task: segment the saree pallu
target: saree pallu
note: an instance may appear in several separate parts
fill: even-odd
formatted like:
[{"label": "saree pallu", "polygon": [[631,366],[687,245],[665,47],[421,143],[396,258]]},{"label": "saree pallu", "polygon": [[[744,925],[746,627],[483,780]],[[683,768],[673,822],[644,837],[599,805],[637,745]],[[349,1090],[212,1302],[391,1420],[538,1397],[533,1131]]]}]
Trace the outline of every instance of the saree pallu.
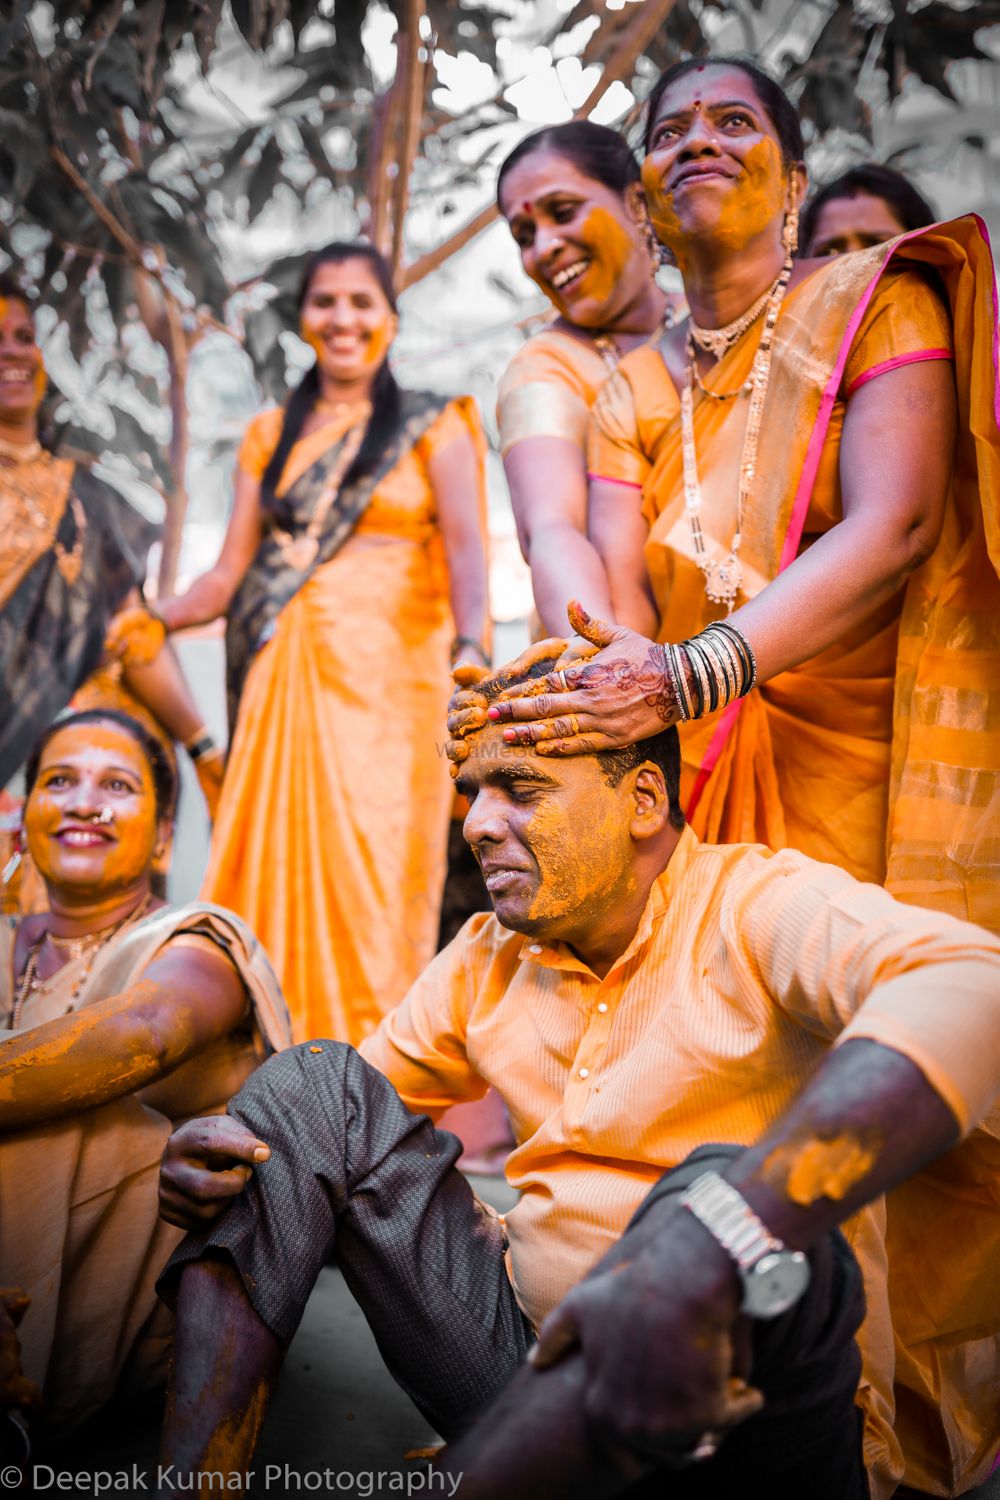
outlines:
[{"label": "saree pallu", "polygon": [[[357,1044],[403,996],[435,951],[444,876],[452,787],[444,752],[446,707],[450,691],[449,648],[454,631],[449,602],[447,569],[426,466],[429,455],[461,436],[484,448],[473,402],[429,399],[417,431],[411,426],[387,470],[385,465],[351,534],[276,611],[245,677],[203,894],[237,911],[250,923],[271,955],[289,1003],[296,1041],[328,1037]],[[293,448],[282,482],[289,497],[310,477],[326,428]],[[269,428],[249,470],[258,474],[277,441],[281,413],[266,413],[256,422]],[[468,502],[486,514],[480,463],[480,489]],[[335,425],[327,442],[341,441]]]},{"label": "saree pallu", "polygon": [[[959,434],[943,530],[933,554],[910,578],[902,594],[822,654],[768,682],[744,701],[681,730],[684,798],[694,830],[708,841],[761,841],[778,848],[789,844],[887,886],[896,895],[1000,930],[1000,444],[997,431],[996,296],[988,239],[981,221],[972,216],[848,256],[814,272],[787,297],[778,322],[754,488],[741,547],[745,598],[752,597],[797,556],[804,533],[826,530],[840,518],[837,466],[845,377],[851,374],[852,343],[868,316],[891,318],[893,276],[911,266],[933,274],[950,316],[949,349],[930,349],[933,356],[954,355]],[[642,475],[643,509],[651,525],[645,556],[664,640],[683,640],[723,612],[706,599],[684,508],[678,396],[657,351],[627,355],[616,378],[630,386],[640,446],[649,460]],[[694,415],[705,532],[716,547],[727,548],[735,525],[735,479],[745,427],[745,403],[700,401]],[[614,479],[616,413],[611,381],[598,400],[591,469]],[[749,371],[756,343],[750,338],[723,359],[712,384],[731,390]],[[860,378],[917,356],[904,348],[897,353],[890,326],[886,359]],[[931,344],[942,337],[931,322]]]},{"label": "saree pallu", "polygon": [[[895,268],[931,270],[951,316],[946,350],[938,332],[887,352],[870,373],[908,361],[917,349],[954,357],[959,429],[952,482],[940,542],[896,598],[823,654],[775,678],[727,711],[681,728],[684,798],[694,830],[707,841],[792,845],[886,886],[902,899],[942,909],[1000,931],[1000,454],[995,283],[985,227],[972,216],[832,261],[789,294],[779,318],[754,489],[744,530],[744,597],[752,597],[797,556],[804,532],[822,532],[840,518],[837,470],[843,389],[852,386],[852,344],[871,313],[890,319]],[[887,1500],[900,1477],[928,1494],[954,1497],[984,1480],[1000,1444],[1000,1115],[994,1115],[946,1157],[887,1197],[883,1235],[861,1243],[857,1222],[848,1227],[873,1289],[859,1342],[867,1365],[894,1371],[895,1411],[876,1409],[870,1384],[858,1396],[866,1412],[866,1454],[875,1500]],[[664,640],[681,641],[723,613],[706,599],[684,511],[678,395],[656,351],[636,351],[620,367],[625,384],[600,396],[590,466],[600,475],[641,484],[650,531],[646,557]],[[693,413],[707,537],[724,551],[732,535],[746,404],[702,401]],[[715,386],[730,390],[750,372],[753,339],[721,361]],[[632,466],[631,449],[644,455],[645,471]]]},{"label": "saree pallu", "polygon": [[[228,954],[246,985],[249,1005],[246,1023],[152,1087],[105,1105],[0,1139],[0,1284],[23,1287],[32,1299],[18,1332],[25,1373],[44,1389],[47,1426],[57,1434],[77,1426],[106,1402],[125,1381],[132,1391],[162,1384],[173,1322],[155,1298],[155,1280],[183,1232],[159,1220],[157,1202],[158,1165],[167,1138],[180,1120],[194,1114],[218,1113],[260,1060],[290,1042],[287,1014],[273,971],[252,933],[230,914],[200,903],[159,910],[106,945],[73,1005],[74,1010],[132,988],[165,943],[182,936],[211,940]],[[82,963],[70,962],[28,1000],[23,1015],[29,1029],[66,1014]],[[12,1006],[14,925],[0,924],[0,1026]],[[0,1071],[3,1065],[6,1031],[0,1031]]]},{"label": "saree pallu", "polygon": [[144,580],[146,553],[157,531],[114,490],[84,468],[49,459],[50,465],[63,467],[66,477],[60,512],[53,518],[52,537],[59,550],[46,538],[45,548],[26,569],[20,568],[9,596],[0,579],[0,720],[0,787],[6,783],[24,760],[38,734],[56,717],[100,661],[107,625],[128,594]]}]

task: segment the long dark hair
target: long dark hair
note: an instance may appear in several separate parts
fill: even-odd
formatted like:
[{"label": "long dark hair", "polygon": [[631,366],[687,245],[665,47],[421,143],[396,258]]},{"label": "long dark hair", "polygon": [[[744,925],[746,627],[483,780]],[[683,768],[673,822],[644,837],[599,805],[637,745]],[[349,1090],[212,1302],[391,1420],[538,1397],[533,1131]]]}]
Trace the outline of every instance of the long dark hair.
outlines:
[{"label": "long dark hair", "polygon": [[750,80],[775,129],[786,166],[802,161],[806,152],[799,115],[781,85],[774,78],[751,59],[743,56],[726,54],[694,57],[671,65],[659,76],[647,99],[644,148],[648,152],[653,128],[663,94],[672,84],[693,71],[709,66],[721,66],[741,70]]},{"label": "long dark hair", "polygon": [[862,193],[885,200],[904,232],[925,227],[936,221],[937,216],[932,206],[903,174],[892,168],[876,163],[864,163],[851,169],[819,189],[810,199],[803,211],[800,232],[801,241],[807,252],[814,236],[819,213],[828,202],[855,197]]},{"label": "long dark hair", "polygon": [[25,797],[29,796],[36,782],[43,754],[50,741],[64,729],[93,724],[110,723],[125,731],[136,743],[148,763],[155,791],[156,815],[158,820],[173,820],[177,793],[177,779],[172,765],[163,747],[143,724],[120,710],[97,708],[69,714],[56,720],[41,733],[34,743],[25,763]]},{"label": "long dark hair", "polygon": [[500,166],[497,181],[497,206],[503,214],[501,192],[505,177],[519,162],[537,151],[548,149],[570,161],[581,174],[599,182],[623,198],[630,185],[641,181],[639,164],[628,142],[614,130],[590,121],[573,121],[544,128],[525,137],[508,155]]},{"label": "long dark hair", "polygon": [[[398,430],[401,419],[400,391],[386,357],[376,374],[371,392],[372,410],[361,446],[342,483],[345,488],[370,473],[375,467],[386,445]],[[262,508],[280,520],[287,520],[287,509],[277,497],[276,490],[286,462],[319,393],[318,369],[314,363],[306,372],[287,400],[279,441],[262,476],[260,493]],[[314,275],[321,266],[360,259],[368,263],[393,312],[398,311],[390,267],[379,251],[369,244],[357,241],[337,241],[313,253],[305,267],[297,295],[297,308],[301,311]]]}]

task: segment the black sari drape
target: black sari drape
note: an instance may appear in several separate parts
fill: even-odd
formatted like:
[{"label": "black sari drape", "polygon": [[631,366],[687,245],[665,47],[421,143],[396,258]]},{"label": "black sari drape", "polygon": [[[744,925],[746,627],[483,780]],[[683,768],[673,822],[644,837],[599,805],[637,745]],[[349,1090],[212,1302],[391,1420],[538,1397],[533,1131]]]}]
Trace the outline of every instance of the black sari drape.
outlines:
[{"label": "black sari drape", "polygon": [[143,584],[148,550],[158,529],[144,519],[117,491],[81,466],[76,466],[58,528],[57,541],[70,553],[79,539],[69,495],[76,494],[86,515],[79,576],[68,584],[50,547],[31,567],[0,614],[0,788],[5,784],[25,759],[36,737],[58,714],[99,663],[109,620],[133,588]]},{"label": "black sari drape", "polygon": [[[232,740],[240,696],[253,659],[272,636],[276,620],[284,607],[320,566],[330,560],[352,533],[379,484],[429,428],[451,398],[424,391],[404,390],[400,392],[402,421],[396,433],[386,445],[375,468],[357,482],[341,488],[326,517],[315,558],[305,569],[290,566],[272,529],[266,530],[253,560],[234,597],[227,616],[226,641],[228,723]],[[347,438],[346,434],[329,447],[314,464],[285,491],[281,498],[289,518],[282,522],[293,536],[304,532]]]}]

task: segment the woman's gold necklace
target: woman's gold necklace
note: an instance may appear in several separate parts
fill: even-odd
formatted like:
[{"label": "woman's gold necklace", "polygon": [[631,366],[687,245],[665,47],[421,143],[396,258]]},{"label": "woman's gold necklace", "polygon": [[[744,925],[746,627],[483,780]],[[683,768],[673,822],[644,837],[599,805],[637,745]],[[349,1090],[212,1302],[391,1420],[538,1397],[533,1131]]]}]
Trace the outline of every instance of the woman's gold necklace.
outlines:
[{"label": "woman's gold necklace", "polygon": [[[734,322],[719,330],[702,330],[690,325],[686,342],[687,370],[680,397],[683,474],[685,507],[691,525],[696,564],[704,575],[706,595],[711,602],[723,604],[731,614],[744,577],[739,557],[744,517],[755,474],[761,421],[769,379],[774,331],[793,265],[789,257],[771,288]],[[702,391],[718,400],[727,400],[749,390],[750,400],[739,471],[736,525],[728,553],[722,560],[708,556],[701,524],[702,495],[698,476],[693,417],[693,392],[696,379]],[[724,355],[767,309],[760,341],[748,379],[733,392],[719,393],[705,390],[697,370],[696,344],[706,347],[704,339],[711,336]]]},{"label": "woman's gold necklace", "polygon": [[[69,504],[75,527],[75,538],[71,549],[67,550],[55,535],[62,518],[62,511],[55,515],[45,509],[37,497],[48,488],[53,458],[37,440],[25,445],[16,445],[0,438],[0,458],[6,462],[0,473],[0,494],[11,506],[17,518],[49,536],[49,543],[61,575],[70,588],[76,583],[82,570],[84,540],[87,524],[86,514],[81,501],[75,493],[69,494]],[[43,465],[41,472],[35,465]]]},{"label": "woman's gold necklace", "polygon": [[8,1024],[10,1030],[18,1029],[24,1006],[28,999],[46,981],[41,981],[38,974],[39,955],[46,939],[58,950],[68,953],[71,962],[87,957],[87,961],[71,993],[66,1009],[69,1013],[93,967],[98,954],[113,938],[138,921],[144,915],[152,901],[152,895],[148,892],[138,906],[124,918],[109,927],[76,939],[59,937],[49,932],[43,933],[31,947]]}]

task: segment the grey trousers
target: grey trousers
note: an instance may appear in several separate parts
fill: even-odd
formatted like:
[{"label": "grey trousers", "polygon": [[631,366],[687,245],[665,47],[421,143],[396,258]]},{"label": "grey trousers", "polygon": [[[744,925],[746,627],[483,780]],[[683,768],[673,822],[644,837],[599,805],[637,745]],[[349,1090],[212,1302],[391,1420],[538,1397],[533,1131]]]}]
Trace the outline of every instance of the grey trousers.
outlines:
[{"label": "grey trousers", "polygon": [[[208,1230],[186,1237],[160,1278],[159,1291],[171,1303],[182,1265],[205,1257],[226,1256],[236,1268],[255,1312],[285,1346],[291,1341],[321,1268],[333,1257],[370,1325],[390,1372],[443,1437],[454,1439],[510,1379],[526,1356],[533,1334],[516,1301],[505,1268],[503,1226],[480,1204],[455,1164],[462,1148],[457,1139],[408,1111],[389,1082],[346,1045],[325,1041],[283,1051],[257,1070],[231,1104],[229,1112],[269,1144],[272,1158],[256,1169],[245,1191]],[[853,1399],[861,1364],[852,1337],[864,1314],[860,1274],[844,1239],[835,1233],[812,1252],[813,1279],[807,1296],[784,1317],[755,1325],[753,1378],[767,1396],[766,1410],[733,1432],[710,1463],[669,1475],[670,1497],[711,1496],[710,1471],[729,1470],[728,1449],[736,1465],[718,1496],[744,1492],[748,1458],[770,1475],[777,1441],[809,1463],[768,1488],[771,1499],[856,1500],[865,1495]],[[707,1167],[723,1165],[739,1148],[705,1146],[660,1180],[632,1219],[636,1225],[659,1196],[680,1191]],[[639,1495],[659,1493],[645,1481]]]}]

